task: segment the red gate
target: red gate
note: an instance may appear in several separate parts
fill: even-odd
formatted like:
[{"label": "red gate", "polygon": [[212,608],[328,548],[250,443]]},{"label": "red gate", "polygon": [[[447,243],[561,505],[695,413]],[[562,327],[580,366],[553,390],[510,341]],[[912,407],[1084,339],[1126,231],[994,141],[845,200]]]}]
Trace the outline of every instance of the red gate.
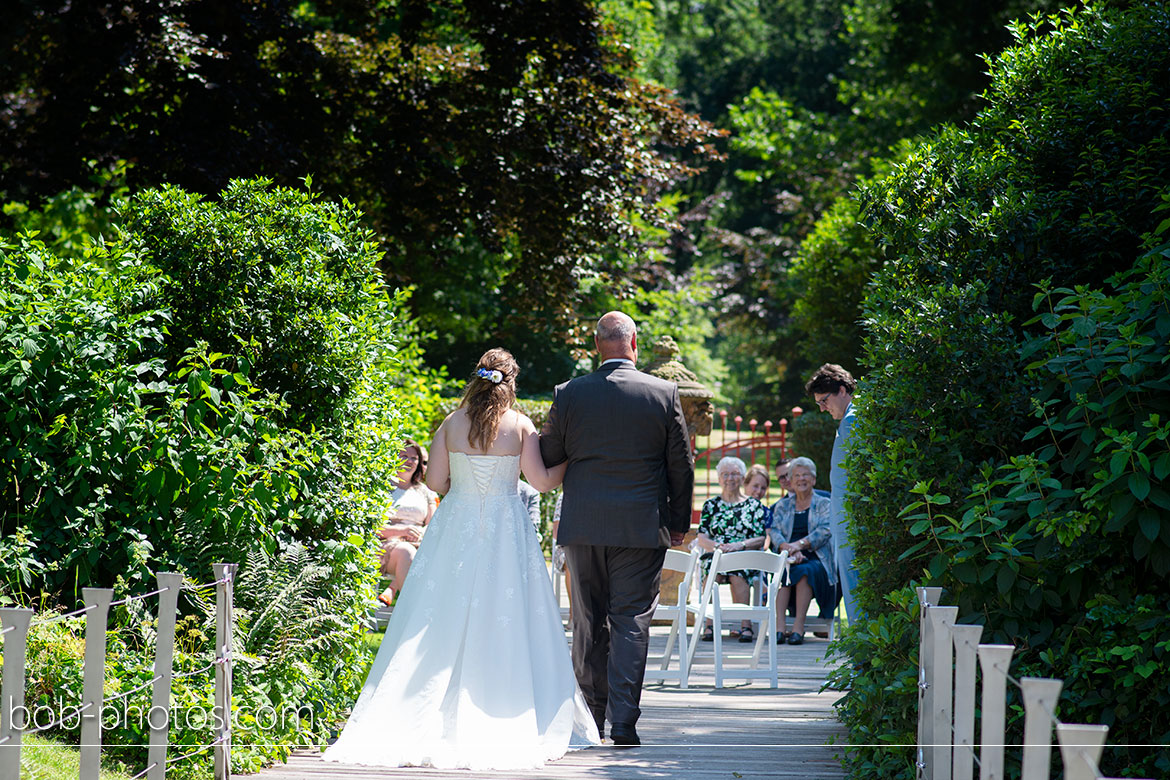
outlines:
[{"label": "red gate", "polygon": [[[692,439],[692,450],[696,451],[695,462],[696,473],[693,506],[693,522],[697,524],[702,505],[707,499],[721,492],[715,473],[715,469],[720,459],[729,455],[737,456],[750,466],[756,463],[764,465],[772,479],[773,464],[779,459],[791,457],[792,452],[787,440],[789,421],[783,417],[779,422],[778,432],[773,431],[773,423],[766,419],[761,426],[756,419],[747,420],[748,430],[743,430],[743,417],[737,414],[729,420],[734,426],[734,430],[728,430],[728,410],[719,410],[716,414],[712,431],[707,438],[707,449],[696,450],[696,441]],[[779,498],[779,489],[770,484],[766,504]],[[793,421],[802,413],[801,407],[792,407]]]}]

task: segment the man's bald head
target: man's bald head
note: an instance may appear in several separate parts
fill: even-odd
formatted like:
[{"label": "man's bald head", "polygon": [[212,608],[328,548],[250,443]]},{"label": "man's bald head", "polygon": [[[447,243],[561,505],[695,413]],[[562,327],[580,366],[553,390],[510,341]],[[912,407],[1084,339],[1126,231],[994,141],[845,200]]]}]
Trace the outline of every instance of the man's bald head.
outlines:
[{"label": "man's bald head", "polygon": [[595,342],[601,361],[617,358],[624,358],[636,362],[637,349],[636,338],[636,326],[632,318],[622,312],[612,311],[603,315],[598,321],[595,336]]}]

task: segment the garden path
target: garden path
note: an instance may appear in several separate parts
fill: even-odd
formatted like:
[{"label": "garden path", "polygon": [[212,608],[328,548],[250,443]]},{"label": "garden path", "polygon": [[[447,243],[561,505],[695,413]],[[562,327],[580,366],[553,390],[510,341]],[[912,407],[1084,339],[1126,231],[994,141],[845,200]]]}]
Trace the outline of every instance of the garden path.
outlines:
[{"label": "garden path", "polygon": [[[833,704],[842,694],[820,690],[833,663],[824,659],[829,642],[809,635],[804,645],[780,647],[780,687],[770,689],[765,681],[735,682],[720,690],[714,688],[712,644],[703,642],[698,649],[689,688],[681,691],[676,683],[648,683],[644,690],[638,730],[644,745],[634,749],[620,749],[607,746],[569,753],[565,758],[529,772],[477,772],[412,768],[395,769],[340,766],[323,762],[317,752],[295,753],[286,764],[269,768],[258,775],[236,776],[241,780],[374,780],[378,778],[407,778],[474,780],[481,778],[534,778],[565,780],[580,778],[723,780],[788,779],[827,780],[845,777],[838,760],[840,748],[827,742],[844,743],[845,731],[834,715]],[[667,627],[652,628],[651,656],[664,645]]]}]

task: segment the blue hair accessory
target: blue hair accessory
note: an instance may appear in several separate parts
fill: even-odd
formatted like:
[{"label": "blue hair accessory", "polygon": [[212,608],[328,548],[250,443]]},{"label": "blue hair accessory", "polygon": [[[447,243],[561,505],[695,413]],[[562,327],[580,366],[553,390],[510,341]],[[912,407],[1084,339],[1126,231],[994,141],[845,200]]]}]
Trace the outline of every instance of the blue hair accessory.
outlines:
[{"label": "blue hair accessory", "polygon": [[490,370],[481,367],[476,370],[476,375],[480,378],[487,380],[495,384],[499,384],[503,379],[503,374],[498,370]]}]

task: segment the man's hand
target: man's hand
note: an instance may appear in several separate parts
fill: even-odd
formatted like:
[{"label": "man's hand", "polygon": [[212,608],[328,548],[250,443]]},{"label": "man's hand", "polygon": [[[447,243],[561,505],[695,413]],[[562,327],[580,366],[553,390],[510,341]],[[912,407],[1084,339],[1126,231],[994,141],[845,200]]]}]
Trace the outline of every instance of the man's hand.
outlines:
[{"label": "man's hand", "polygon": [[676,547],[682,545],[685,539],[685,533],[679,532],[670,532],[670,541],[672,547]]}]

